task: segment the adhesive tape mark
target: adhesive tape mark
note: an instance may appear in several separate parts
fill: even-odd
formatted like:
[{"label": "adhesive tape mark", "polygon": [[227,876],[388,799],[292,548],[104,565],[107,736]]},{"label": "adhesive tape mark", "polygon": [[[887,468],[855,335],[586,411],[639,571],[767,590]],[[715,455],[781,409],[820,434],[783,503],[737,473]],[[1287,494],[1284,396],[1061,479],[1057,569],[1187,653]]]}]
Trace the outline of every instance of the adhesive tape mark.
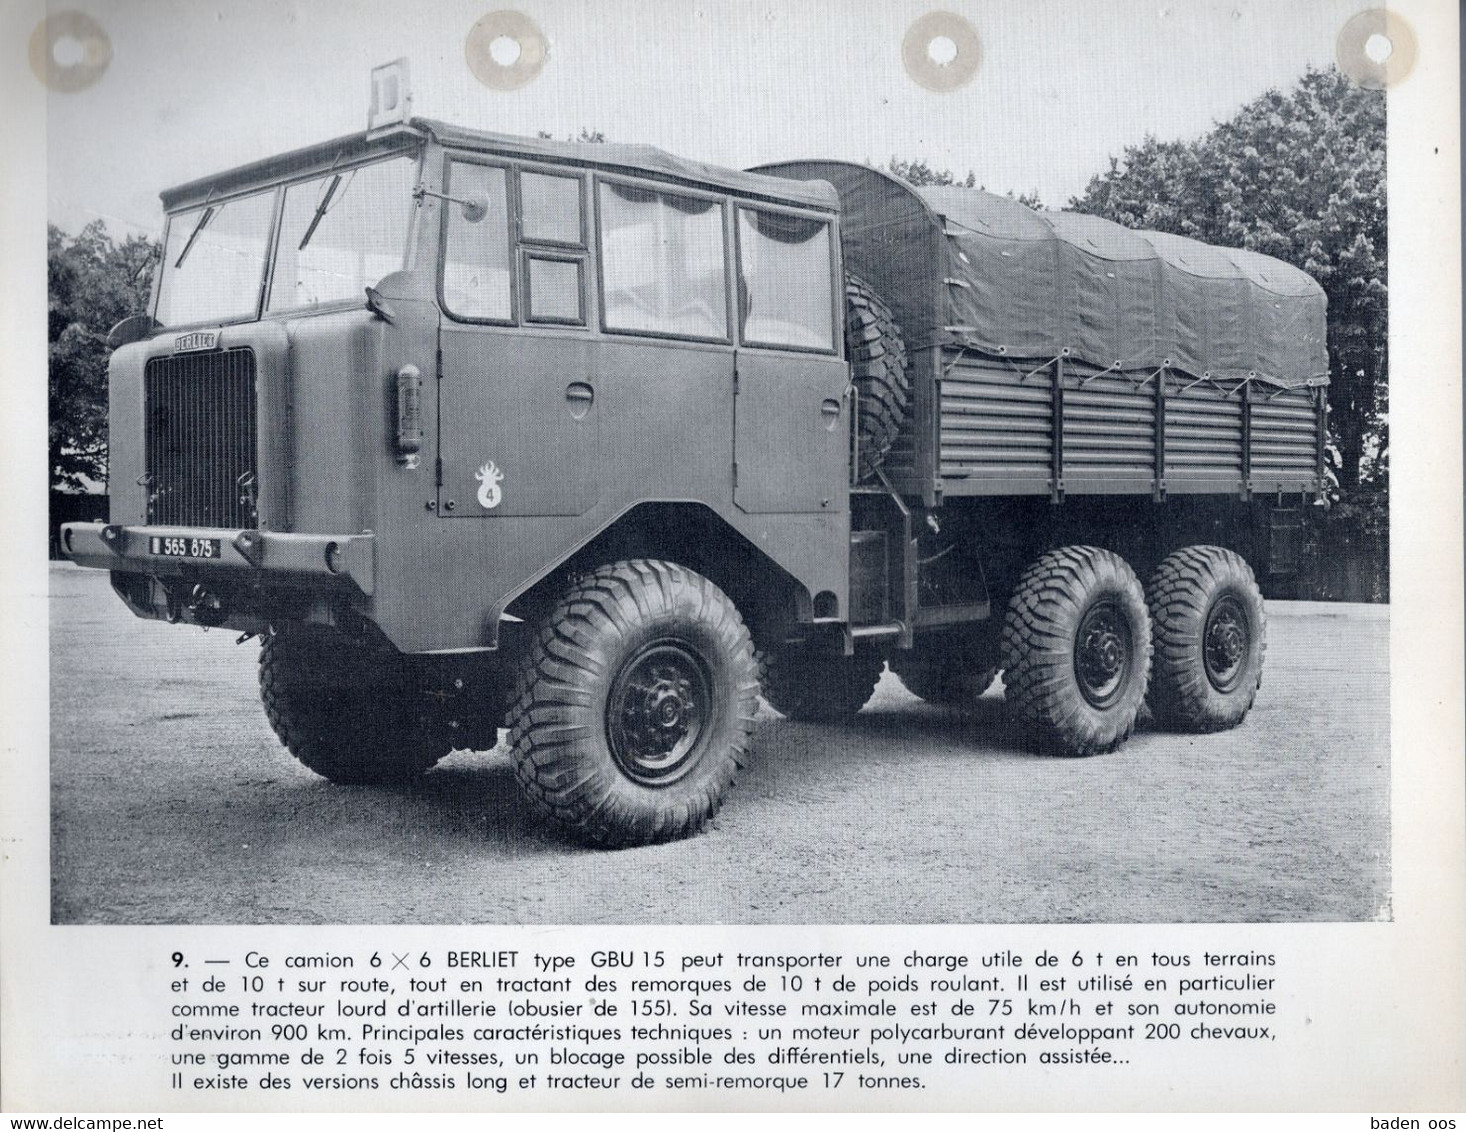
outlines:
[{"label": "adhesive tape mark", "polygon": [[1412,70],[1417,56],[1417,41],[1412,28],[1398,12],[1377,8],[1359,12],[1348,20],[1339,34],[1336,44],[1336,59],[1341,70],[1363,88],[1374,90],[1385,90],[1404,80]]},{"label": "adhesive tape mark", "polygon": [[511,10],[496,10],[486,14],[471,28],[465,43],[465,57],[472,72],[484,85],[497,90],[512,90],[526,85],[538,75],[548,57],[548,42],[533,20],[522,12]]},{"label": "adhesive tape mark", "polygon": [[112,53],[109,37],[92,17],[78,11],[63,11],[50,16],[37,25],[29,40],[29,60],[33,72],[50,90],[68,93],[84,90],[98,80],[110,64]]},{"label": "adhesive tape mark", "polygon": [[981,63],[981,42],[975,29],[962,17],[950,12],[934,11],[920,17],[909,26],[902,43],[902,59],[907,73],[920,85],[935,92],[949,92],[967,83],[976,73]]}]

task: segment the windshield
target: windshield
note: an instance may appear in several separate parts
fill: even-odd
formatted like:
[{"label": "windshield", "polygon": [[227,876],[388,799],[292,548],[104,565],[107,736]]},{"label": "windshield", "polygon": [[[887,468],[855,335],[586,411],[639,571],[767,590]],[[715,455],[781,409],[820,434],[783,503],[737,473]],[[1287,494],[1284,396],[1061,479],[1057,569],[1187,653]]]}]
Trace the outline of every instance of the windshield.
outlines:
[{"label": "windshield", "polygon": [[171,217],[164,253],[156,318],[165,326],[255,317],[266,258],[275,193],[269,192],[179,214]]},{"label": "windshield", "polygon": [[164,326],[256,319],[270,250],[271,226],[279,193],[285,194],[266,307],[267,312],[308,309],[324,304],[361,299],[365,288],[403,266],[417,161],[405,155],[370,165],[338,170],[307,181],[173,215],[170,219],[159,287],[156,318]]},{"label": "windshield", "polygon": [[266,309],[271,312],[362,298],[365,288],[403,266],[416,166],[414,159],[405,157],[337,173],[286,188],[279,247]]}]

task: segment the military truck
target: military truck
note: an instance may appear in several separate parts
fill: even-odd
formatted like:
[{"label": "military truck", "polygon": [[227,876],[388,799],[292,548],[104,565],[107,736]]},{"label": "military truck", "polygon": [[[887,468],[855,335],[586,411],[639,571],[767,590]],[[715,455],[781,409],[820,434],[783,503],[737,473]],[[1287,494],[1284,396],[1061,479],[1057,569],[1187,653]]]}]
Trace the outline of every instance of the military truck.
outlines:
[{"label": "military truck", "polygon": [[337,784],[392,784],[424,773],[453,749],[493,749],[506,728],[518,782],[531,805],[576,837],[598,846],[634,845],[691,835],[715,814],[747,757],[760,695],[793,720],[842,721],[866,704],[886,663],[918,697],[960,707],[1004,677],[1006,701],[1040,748],[1071,756],[1110,752],[1127,738],[1144,703],[1162,727],[1206,731],[1240,723],[1261,684],[1265,610],[1254,570],[1285,574],[1297,559],[1299,509],[1321,492],[1326,420],[1323,294],[1308,276],[1272,259],[954,188],[917,188],[863,165],[811,160],[734,172],[638,146],[526,140],[410,118],[172,188],[152,310],[115,328],[110,373],[110,522],[66,524],[63,547],[76,563],[109,571],[114,590],[136,615],[260,637],[259,686],[270,726],[302,764]]}]

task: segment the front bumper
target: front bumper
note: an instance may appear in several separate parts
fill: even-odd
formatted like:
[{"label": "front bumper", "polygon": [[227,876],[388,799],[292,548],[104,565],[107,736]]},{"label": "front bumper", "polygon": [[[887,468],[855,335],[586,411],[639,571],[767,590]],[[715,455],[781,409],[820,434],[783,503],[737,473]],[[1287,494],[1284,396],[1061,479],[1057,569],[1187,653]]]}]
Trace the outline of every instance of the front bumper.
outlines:
[{"label": "front bumper", "polygon": [[[78,565],[118,572],[132,572],[160,576],[216,577],[222,580],[257,581],[264,579],[280,584],[320,581],[349,582],[368,597],[374,589],[374,535],[364,534],[346,536],[164,526],[131,526],[79,522],[62,524],[60,541],[64,553]],[[152,538],[174,539],[218,539],[221,556],[211,559],[162,556],[150,552]]]}]

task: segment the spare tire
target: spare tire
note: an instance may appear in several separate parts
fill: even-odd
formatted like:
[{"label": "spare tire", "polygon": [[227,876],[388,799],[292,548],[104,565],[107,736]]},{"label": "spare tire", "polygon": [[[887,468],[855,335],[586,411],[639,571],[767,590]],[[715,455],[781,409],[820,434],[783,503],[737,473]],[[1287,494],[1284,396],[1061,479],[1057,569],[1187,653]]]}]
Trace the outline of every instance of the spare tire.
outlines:
[{"label": "spare tire", "polygon": [[870,479],[893,444],[906,417],[911,394],[905,344],[890,308],[862,278],[846,273],[846,348],[852,371],[852,380],[859,398],[858,480]]}]

